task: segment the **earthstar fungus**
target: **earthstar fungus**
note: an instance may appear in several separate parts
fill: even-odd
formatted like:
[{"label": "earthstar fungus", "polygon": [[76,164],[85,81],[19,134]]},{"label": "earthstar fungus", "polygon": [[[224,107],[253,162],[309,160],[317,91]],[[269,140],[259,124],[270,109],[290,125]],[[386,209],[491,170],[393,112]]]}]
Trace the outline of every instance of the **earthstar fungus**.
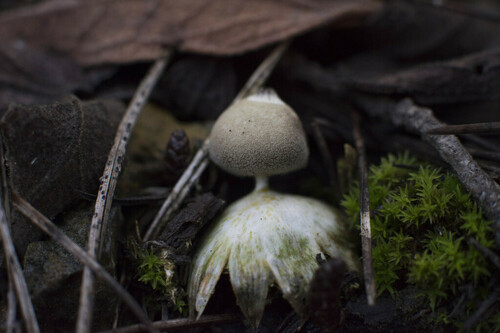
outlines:
[{"label": "earthstar fungus", "polygon": [[336,257],[345,261],[348,268],[356,270],[356,259],[343,239],[345,231],[338,213],[331,207],[317,200],[301,196],[278,193],[269,189],[267,182],[269,176],[297,170],[306,165],[309,152],[305,135],[300,120],[293,110],[287,105],[271,90],[264,90],[231,106],[217,120],[211,132],[209,152],[212,160],[223,169],[236,175],[256,177],[256,186],[253,192],[231,204],[207,232],[197,248],[193,259],[188,287],[190,314],[199,318],[204,310],[224,269],[228,270],[231,283],[239,307],[254,328],[258,327],[264,311],[269,286],[275,283],[297,313],[305,315],[305,300],[310,282],[318,266],[317,257]]}]

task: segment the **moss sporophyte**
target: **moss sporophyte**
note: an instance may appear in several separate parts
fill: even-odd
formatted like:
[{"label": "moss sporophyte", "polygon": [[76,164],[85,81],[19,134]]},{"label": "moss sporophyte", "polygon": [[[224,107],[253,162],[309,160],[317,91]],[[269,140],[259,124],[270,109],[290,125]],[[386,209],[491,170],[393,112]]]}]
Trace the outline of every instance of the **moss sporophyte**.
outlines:
[{"label": "moss sporophyte", "polygon": [[[370,207],[373,214],[372,220],[373,256],[375,275],[378,293],[388,292],[394,296],[403,288],[409,285],[417,288],[437,318],[460,325],[493,290],[491,265],[475,247],[469,244],[468,239],[473,238],[487,248],[494,249],[494,238],[492,230],[492,222],[485,219],[478,207],[464,190],[454,175],[429,165],[420,164],[406,153],[398,156],[390,155],[382,160],[380,165],[370,167],[369,179]],[[359,220],[359,189],[356,184],[345,197],[342,204],[352,221],[357,225]],[[500,310],[487,321],[477,329],[490,332],[500,330]],[[474,292],[470,293],[463,311],[456,311],[450,316],[460,297],[464,297],[464,287],[470,287]]]},{"label": "moss sporophyte", "polygon": [[290,107],[283,103],[273,91],[264,91],[233,105],[221,115],[215,124],[211,134],[209,152],[213,161],[227,171],[240,176],[252,176],[256,178],[256,186],[253,192],[233,203],[211,227],[197,247],[192,263],[188,291],[190,314],[201,316],[223,271],[227,269],[235,296],[240,309],[254,328],[258,327],[263,314],[269,286],[275,283],[281,290],[284,297],[299,314],[305,315],[305,298],[311,280],[318,265],[317,257],[331,256],[344,260],[350,269],[356,269],[357,261],[345,242],[339,243],[334,239],[341,239],[345,233],[339,215],[334,209],[319,201],[301,196],[284,194],[273,191],[268,187],[267,177],[299,169],[307,164],[308,150],[306,139],[299,118]]}]

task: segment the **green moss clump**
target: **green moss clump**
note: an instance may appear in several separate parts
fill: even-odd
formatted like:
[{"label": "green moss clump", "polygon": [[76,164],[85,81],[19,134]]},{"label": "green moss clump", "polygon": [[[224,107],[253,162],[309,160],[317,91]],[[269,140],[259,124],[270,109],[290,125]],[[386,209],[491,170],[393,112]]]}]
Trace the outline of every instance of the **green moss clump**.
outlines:
[{"label": "green moss clump", "polygon": [[164,267],[163,262],[152,250],[147,250],[147,249],[142,252],[139,252],[137,258],[139,262],[137,269],[138,269],[138,281],[146,284],[150,285],[153,290],[165,289],[167,286],[167,280]]},{"label": "green moss clump", "polygon": [[[486,220],[477,205],[464,190],[455,176],[430,165],[422,165],[406,153],[398,156],[390,155],[382,160],[379,166],[371,166],[369,172],[369,187],[373,249],[374,268],[378,293],[389,292],[394,296],[399,289],[411,285],[419,289],[433,311],[444,321],[458,323],[472,313],[480,302],[492,291],[490,264],[473,246],[467,243],[467,238],[472,237],[488,248],[494,249],[494,240],[491,221]],[[360,210],[358,185],[354,184],[349,192],[341,203],[354,224],[359,225]],[[460,318],[448,318],[447,313],[451,312],[459,296],[463,294],[464,286],[470,286],[474,292]],[[498,324],[499,313],[490,317],[490,325]],[[491,325],[487,329],[484,325],[486,331],[492,331]]]},{"label": "green moss clump", "polygon": [[137,281],[147,285],[151,288],[150,293],[144,296],[151,301],[146,303],[159,304],[159,300],[168,300],[168,306],[183,316],[187,316],[187,305],[185,299],[185,292],[178,284],[176,276],[177,272],[177,268],[173,260],[170,256],[168,250],[164,249],[143,248],[134,241],[130,239],[129,244],[136,261],[136,275]]}]

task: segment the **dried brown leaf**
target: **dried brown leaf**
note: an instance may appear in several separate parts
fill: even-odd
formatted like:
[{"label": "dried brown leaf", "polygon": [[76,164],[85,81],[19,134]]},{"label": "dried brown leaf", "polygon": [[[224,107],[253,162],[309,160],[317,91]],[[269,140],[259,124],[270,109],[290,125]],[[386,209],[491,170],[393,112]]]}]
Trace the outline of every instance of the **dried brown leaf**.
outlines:
[{"label": "dried brown leaf", "polygon": [[351,87],[364,92],[400,96],[411,96],[421,103],[426,104],[436,104],[472,102],[500,99],[500,48],[472,54],[461,58],[424,64],[405,70],[394,73],[386,74],[368,79],[358,79],[354,74],[348,83]]},{"label": "dried brown leaf", "polygon": [[259,0],[214,0],[210,1],[200,0],[123,0],[119,1],[111,0],[50,0],[38,4],[4,12],[0,16],[0,39],[9,40],[21,40],[41,48],[48,48],[69,54],[78,62],[85,65],[93,65],[105,63],[120,63],[154,59],[164,54],[165,48],[175,46],[184,51],[223,55],[242,53],[279,41],[329,23],[340,25],[363,17],[377,10],[381,6],[378,0],[285,0],[281,1]]},{"label": "dried brown leaf", "polygon": [[[33,106],[11,105],[2,118],[1,130],[7,154],[9,176],[13,189],[25,198],[44,214],[52,218],[80,198],[76,190],[80,190],[92,193],[96,191],[107,154],[113,141],[114,131],[124,110],[122,103],[107,101],[98,101],[82,102],[73,96],[69,101],[47,105]],[[15,214],[12,221],[12,235],[19,254],[22,256],[28,244],[40,237],[40,232]]]},{"label": "dried brown leaf", "polygon": [[0,108],[5,108],[12,102],[17,102],[25,104],[50,102],[57,98],[68,94],[77,89],[85,88],[87,84],[87,80],[80,67],[68,57],[58,54],[33,48],[26,44],[20,41],[0,42]]}]

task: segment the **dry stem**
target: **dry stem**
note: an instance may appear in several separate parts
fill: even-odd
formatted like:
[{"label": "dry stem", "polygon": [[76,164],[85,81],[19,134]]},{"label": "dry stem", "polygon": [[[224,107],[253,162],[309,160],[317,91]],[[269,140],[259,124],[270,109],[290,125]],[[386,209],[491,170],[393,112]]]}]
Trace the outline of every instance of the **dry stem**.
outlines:
[{"label": "dry stem", "polygon": [[34,332],[40,332],[35,313],[31,300],[27,285],[23,273],[22,268],[18,260],[10,233],[9,226],[4,209],[0,206],[0,234],[2,241],[6,262],[7,269],[9,273],[9,280],[13,281],[14,286],[26,326],[27,331],[31,333]]},{"label": "dry stem", "polygon": [[361,131],[360,124],[360,117],[357,111],[353,110],[352,112],[353,126],[353,134],[358,155],[358,160],[360,191],[360,217],[362,244],[363,266],[363,271],[365,284],[365,288],[367,296],[367,303],[371,306],[375,306],[376,289],[372,253],[372,243],[370,219],[369,199],[368,176],[366,153],[364,141]]},{"label": "dry stem", "polygon": [[[148,229],[142,241],[148,241],[156,237],[161,228],[166,222],[170,216],[173,210],[171,207],[180,205],[184,198],[180,194],[189,191],[188,183],[192,183],[195,181],[194,174],[204,162],[208,160],[208,146],[209,142],[207,138],[203,145],[195,155],[190,164],[186,169],[162,205]],[[187,191],[183,191],[184,187],[188,189]]]},{"label": "dry stem", "polygon": [[[88,242],[88,253],[93,257],[99,257],[100,248],[102,248],[101,243],[104,238],[102,234],[106,228],[112,203],[112,199],[121,169],[125,153],[127,143],[137,119],[149,96],[167,64],[171,54],[156,61],[144,79],[139,86],[123,117],[116,133],[114,143],[109,153],[98,194],[95,204],[94,214],[92,218]],[[92,311],[94,299],[94,280],[92,272],[89,267],[84,267],[82,282],[80,293],[80,299],[78,317],[76,328],[76,332],[81,333],[86,333],[90,332],[92,317]]]},{"label": "dry stem", "polygon": [[340,202],[342,195],[340,189],[336,181],[337,177],[337,171],[336,166],[332,157],[326,140],[322,132],[317,118],[314,118],[310,124],[312,129],[312,132],[326,168],[328,173],[329,182],[334,191],[335,199]]},{"label": "dry stem", "polygon": [[[10,232],[10,225],[8,221],[8,216],[10,215],[8,199],[9,195],[5,165],[5,159],[3,141],[0,136],[0,171],[1,185],[0,190],[1,194],[0,211],[0,237],[2,241],[9,281],[12,283],[17,297],[26,326],[26,330],[31,333],[34,332],[40,332],[35,312],[32,304],[31,299],[22,269],[15,251],[14,244]],[[15,314],[15,300],[13,303],[9,296],[9,320],[13,310]]]},{"label": "dry stem", "polygon": [[475,247],[478,251],[482,253],[483,256],[487,258],[496,266],[499,271],[500,269],[500,257],[496,253],[489,249],[484,246],[474,238],[470,237],[467,241]]},{"label": "dry stem", "polygon": [[464,331],[469,331],[476,325],[482,321],[486,320],[491,314],[492,310],[498,309],[497,305],[498,305],[499,301],[500,291],[496,290],[482,303],[473,315],[465,321],[465,322],[463,327]]},{"label": "dry stem", "polygon": [[9,278],[8,284],[7,299],[7,303],[6,326],[6,333],[10,333],[14,332],[14,325],[16,320],[17,308],[17,301],[15,293],[15,290],[12,282]]},{"label": "dry stem", "polygon": [[403,126],[409,131],[419,133],[423,140],[431,144],[437,151],[443,160],[453,168],[465,189],[471,193],[474,199],[478,202],[486,216],[494,221],[496,244],[500,247],[500,186],[487,175],[454,135],[431,135],[426,133],[430,130],[445,125],[434,117],[432,110],[414,104],[412,100],[407,98],[396,103],[389,99],[373,98],[359,95],[354,97],[353,101],[359,105],[371,115],[375,117],[383,117],[398,126]]},{"label": "dry stem", "polygon": [[232,103],[233,104],[246,97],[256,92],[264,84],[283,55],[288,48],[290,41],[286,40],[278,45],[266,58],[254,72],[235,98]]},{"label": "dry stem", "polygon": [[75,243],[51,222],[49,219],[39,212],[27,202],[15,193],[12,193],[12,202],[15,208],[19,210],[24,215],[35,225],[48,235],[55,241],[65,248],[68,252],[74,256],[97,276],[109,284],[109,285],[125,303],[129,306],[132,311],[144,324],[150,331],[154,331],[149,320],[142,310],[140,306],[135,300],[91,255],[86,252]]},{"label": "dry stem", "polygon": [[[153,328],[161,330],[173,330],[186,329],[209,325],[226,323],[235,322],[241,319],[235,315],[231,314],[223,314],[221,315],[203,316],[199,319],[195,320],[187,318],[166,320],[162,321],[153,322]],[[99,333],[134,333],[143,332],[145,329],[144,325],[137,324],[129,326],[101,332]]]},{"label": "dry stem", "polygon": [[484,123],[474,123],[468,124],[450,125],[446,125],[436,128],[427,131],[427,134],[461,134],[480,133],[484,134],[489,133],[500,133],[500,122],[488,122]]}]

